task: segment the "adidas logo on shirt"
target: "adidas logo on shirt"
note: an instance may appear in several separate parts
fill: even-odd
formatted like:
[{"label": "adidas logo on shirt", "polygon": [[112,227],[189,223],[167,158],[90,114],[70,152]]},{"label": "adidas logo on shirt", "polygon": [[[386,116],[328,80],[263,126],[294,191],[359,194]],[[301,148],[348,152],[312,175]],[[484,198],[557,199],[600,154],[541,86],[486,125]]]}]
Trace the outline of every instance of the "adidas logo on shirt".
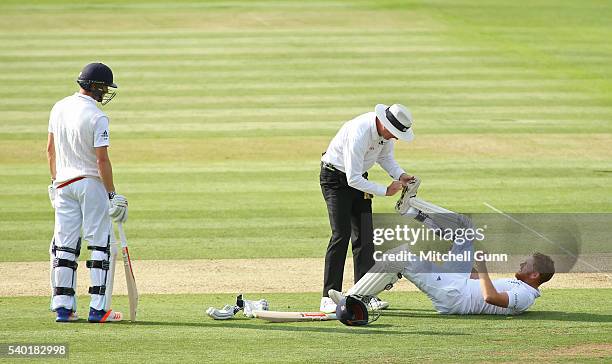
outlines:
[{"label": "adidas logo on shirt", "polygon": [[104,139],[108,139],[108,132],[106,130],[102,133],[101,137]]}]

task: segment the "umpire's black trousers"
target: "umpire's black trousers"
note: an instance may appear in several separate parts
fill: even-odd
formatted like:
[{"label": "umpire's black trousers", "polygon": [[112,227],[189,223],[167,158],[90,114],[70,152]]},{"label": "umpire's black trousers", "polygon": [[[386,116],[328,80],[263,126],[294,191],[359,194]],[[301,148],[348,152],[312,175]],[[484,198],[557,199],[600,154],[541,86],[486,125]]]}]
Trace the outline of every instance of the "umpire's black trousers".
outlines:
[{"label": "umpire's black trousers", "polygon": [[[320,175],[320,183],[323,196],[326,202],[332,234],[327,249],[325,260],[323,296],[327,298],[329,289],[342,290],[343,275],[349,240],[351,240],[354,266],[354,281],[357,282],[374,264],[373,255],[374,251],[372,225],[372,199],[366,198],[364,192],[349,186],[344,173],[322,163]],[[363,175],[367,179],[367,172]]]}]

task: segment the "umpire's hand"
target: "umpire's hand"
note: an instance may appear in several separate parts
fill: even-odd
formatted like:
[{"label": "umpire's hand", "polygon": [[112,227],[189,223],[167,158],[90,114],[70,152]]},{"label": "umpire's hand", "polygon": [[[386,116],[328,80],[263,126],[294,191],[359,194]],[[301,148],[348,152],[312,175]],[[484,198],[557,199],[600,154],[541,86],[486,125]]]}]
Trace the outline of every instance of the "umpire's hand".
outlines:
[{"label": "umpire's hand", "polygon": [[402,190],[403,186],[402,182],[400,181],[393,181],[387,188],[385,196],[392,196],[394,195],[401,190]]},{"label": "umpire's hand", "polygon": [[403,186],[406,186],[414,180],[417,178],[414,176],[409,175],[405,173],[403,173],[398,180],[402,182]]}]

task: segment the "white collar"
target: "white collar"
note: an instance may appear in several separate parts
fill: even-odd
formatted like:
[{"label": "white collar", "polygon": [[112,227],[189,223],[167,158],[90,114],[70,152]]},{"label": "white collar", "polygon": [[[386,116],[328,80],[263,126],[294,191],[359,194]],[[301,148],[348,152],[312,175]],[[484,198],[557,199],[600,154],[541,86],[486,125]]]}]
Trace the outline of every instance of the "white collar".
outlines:
[{"label": "white collar", "polygon": [[373,126],[371,126],[371,136],[373,141],[378,142],[382,142],[380,141],[386,142],[382,136],[378,134],[376,122],[376,116],[374,113],[374,119]]},{"label": "white collar", "polygon": [[87,95],[77,92],[76,91],[75,96],[77,96],[92,102],[95,104],[97,101],[91,97]]},{"label": "white collar", "polygon": [[527,287],[527,289],[531,291],[537,299],[538,296],[539,298],[541,294],[539,290],[535,288],[523,281],[519,280],[519,281],[523,283],[523,285]]}]

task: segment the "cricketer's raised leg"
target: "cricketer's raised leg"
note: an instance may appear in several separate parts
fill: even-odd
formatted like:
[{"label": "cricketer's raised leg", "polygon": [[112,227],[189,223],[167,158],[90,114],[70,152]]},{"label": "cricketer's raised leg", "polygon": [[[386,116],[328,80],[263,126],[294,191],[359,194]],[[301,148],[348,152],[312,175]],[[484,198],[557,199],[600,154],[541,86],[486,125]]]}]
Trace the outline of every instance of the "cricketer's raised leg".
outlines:
[{"label": "cricketer's raised leg", "polygon": [[[347,291],[346,295],[361,297],[366,297],[375,296],[386,289],[390,289],[404,273],[413,272],[429,273],[439,268],[433,267],[433,263],[425,261],[409,262],[401,261],[399,262],[377,262],[371,270],[351,288]],[[409,206],[404,209],[404,214],[407,210],[410,213],[403,215],[421,222],[430,229],[465,229],[473,226],[469,218],[415,197],[410,197],[408,203]],[[404,244],[385,253],[395,254],[404,252],[407,253],[409,249],[407,244]],[[454,244],[452,250],[465,249],[471,249],[471,243],[462,245]],[[452,271],[451,267],[443,266],[439,269]],[[335,293],[329,297],[339,295]]]}]

